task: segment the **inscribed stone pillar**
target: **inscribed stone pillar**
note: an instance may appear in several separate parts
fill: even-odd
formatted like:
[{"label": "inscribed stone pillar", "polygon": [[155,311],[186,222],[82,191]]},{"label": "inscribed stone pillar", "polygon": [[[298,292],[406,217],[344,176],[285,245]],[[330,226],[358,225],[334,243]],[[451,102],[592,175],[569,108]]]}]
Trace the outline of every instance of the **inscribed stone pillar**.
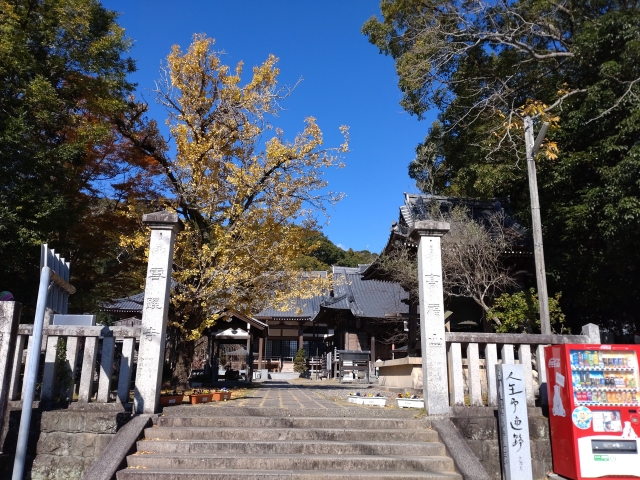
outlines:
[{"label": "inscribed stone pillar", "polygon": [[142,328],[139,349],[134,400],[134,412],[139,413],[156,413],[158,406],[165,349],[166,331],[170,294],[172,266],[175,236],[179,230],[179,222],[177,214],[164,211],[143,215],[143,223],[151,228],[148,265],[142,317]]},{"label": "inscribed stone pillar", "polygon": [[9,399],[10,381],[11,380],[15,346],[17,342],[17,332],[22,304],[13,301],[7,302],[4,301],[0,303],[0,432],[2,432],[6,406]]},{"label": "inscribed stone pillar", "polygon": [[449,412],[447,360],[445,337],[441,253],[440,238],[450,230],[449,223],[427,220],[415,222],[413,229],[409,232],[410,238],[418,243],[419,308],[420,314],[420,332],[422,356],[423,388],[426,413],[430,415],[445,414]]}]

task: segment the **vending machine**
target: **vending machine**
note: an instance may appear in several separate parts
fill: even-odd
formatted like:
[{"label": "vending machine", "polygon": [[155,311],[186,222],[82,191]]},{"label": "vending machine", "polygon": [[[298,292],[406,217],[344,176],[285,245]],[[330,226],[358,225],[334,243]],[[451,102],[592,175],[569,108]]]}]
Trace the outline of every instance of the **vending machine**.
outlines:
[{"label": "vending machine", "polygon": [[640,400],[638,358],[640,354],[640,346],[630,345],[583,345],[569,344],[545,347],[550,428],[554,472],[567,478],[576,480],[597,478],[640,479]]}]

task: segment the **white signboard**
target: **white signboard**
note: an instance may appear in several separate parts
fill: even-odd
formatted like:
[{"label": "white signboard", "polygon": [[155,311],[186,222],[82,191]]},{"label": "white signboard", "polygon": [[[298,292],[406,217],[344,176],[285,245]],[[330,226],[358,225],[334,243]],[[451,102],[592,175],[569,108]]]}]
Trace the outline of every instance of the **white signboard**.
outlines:
[{"label": "white signboard", "polygon": [[496,370],[500,426],[501,458],[505,480],[532,480],[532,471],[529,429],[523,366],[518,364],[498,364]]}]

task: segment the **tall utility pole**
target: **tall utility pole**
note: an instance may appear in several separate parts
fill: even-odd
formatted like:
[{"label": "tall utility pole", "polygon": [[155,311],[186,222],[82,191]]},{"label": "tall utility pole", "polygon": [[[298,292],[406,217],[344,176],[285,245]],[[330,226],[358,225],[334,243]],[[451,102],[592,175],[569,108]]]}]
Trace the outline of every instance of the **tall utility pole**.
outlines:
[{"label": "tall utility pole", "polygon": [[536,172],[535,157],[543,141],[549,125],[548,123],[544,123],[535,141],[533,131],[533,120],[528,116],[524,116],[524,125],[527,164],[531,204],[532,221],[534,245],[534,253],[539,304],[541,329],[541,334],[551,334],[549,307],[544,258],[542,230]]}]

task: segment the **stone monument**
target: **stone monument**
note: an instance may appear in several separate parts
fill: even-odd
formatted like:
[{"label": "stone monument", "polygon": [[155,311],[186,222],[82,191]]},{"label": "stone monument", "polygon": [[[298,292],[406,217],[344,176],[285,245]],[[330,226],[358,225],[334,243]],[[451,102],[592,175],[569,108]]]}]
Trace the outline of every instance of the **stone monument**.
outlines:
[{"label": "stone monument", "polygon": [[496,366],[496,375],[497,379],[500,434],[500,452],[505,480],[532,480],[531,444],[529,434],[529,425],[523,366],[519,364],[501,364]]},{"label": "stone monument", "polygon": [[430,220],[415,221],[412,229],[409,233],[410,238],[418,244],[418,264],[420,319],[420,332],[422,356],[423,386],[425,408],[428,415],[448,414],[450,409],[449,403],[444,316],[441,251],[441,237],[449,231],[450,227],[449,223]]},{"label": "stone monument", "polygon": [[134,397],[134,413],[155,413],[158,407],[162,378],[167,324],[175,237],[180,229],[180,223],[177,214],[164,211],[143,215],[143,223],[151,228],[148,267],[145,288],[141,332],[136,379],[136,387]]}]

